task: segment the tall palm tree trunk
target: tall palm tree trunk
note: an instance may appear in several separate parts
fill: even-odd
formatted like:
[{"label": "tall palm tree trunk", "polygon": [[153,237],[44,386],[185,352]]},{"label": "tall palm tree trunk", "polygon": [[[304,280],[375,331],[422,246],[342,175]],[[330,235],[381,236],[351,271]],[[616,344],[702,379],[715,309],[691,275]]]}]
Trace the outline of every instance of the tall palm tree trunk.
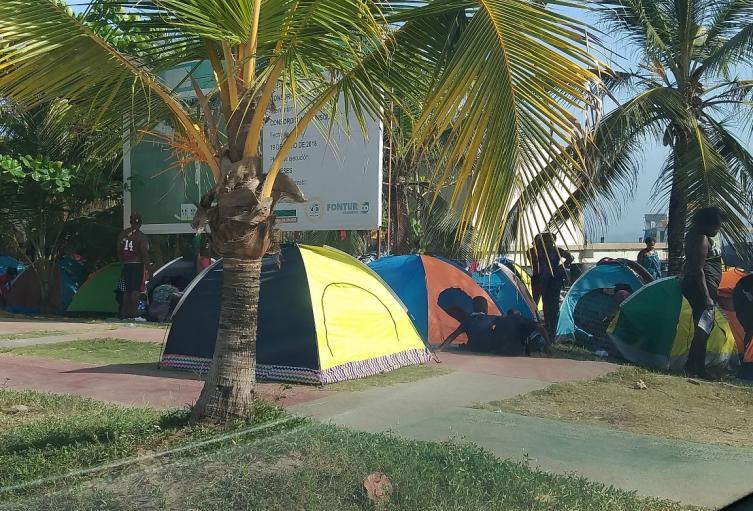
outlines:
[{"label": "tall palm tree trunk", "polygon": [[[682,177],[676,169],[672,176],[668,216],[668,275],[673,276],[682,274],[684,262],[684,249],[688,209],[687,195]],[[683,157],[683,144],[678,142],[672,147],[675,169],[682,168],[680,161]]]},{"label": "tall palm tree trunk", "polygon": [[255,385],[257,317],[260,289],[261,259],[242,259],[226,257],[223,261],[224,267],[222,305],[213,361],[200,397],[193,411],[194,418],[206,418],[216,422],[226,424],[235,419],[250,417],[253,413],[254,391]]},{"label": "tall palm tree trunk", "polygon": [[194,219],[194,227],[210,224],[212,249],[224,258],[223,289],[220,320],[212,363],[205,383],[192,415],[193,419],[225,424],[235,419],[252,417],[256,367],[256,337],[262,258],[274,244],[275,225],[274,204],[283,197],[299,202],[304,199],[294,182],[284,174],[277,176],[271,197],[263,198],[261,192],[266,178],[261,171],[260,157],[243,158],[234,162],[225,156],[221,164],[223,178],[214,189],[203,196]]}]

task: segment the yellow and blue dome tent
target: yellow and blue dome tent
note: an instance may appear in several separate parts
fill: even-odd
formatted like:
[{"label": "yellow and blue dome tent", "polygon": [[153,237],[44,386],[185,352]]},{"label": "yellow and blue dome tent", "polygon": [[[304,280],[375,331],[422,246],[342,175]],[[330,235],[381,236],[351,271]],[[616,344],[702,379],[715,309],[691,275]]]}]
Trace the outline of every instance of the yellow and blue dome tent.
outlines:
[{"label": "yellow and blue dome tent", "polygon": [[[608,328],[609,339],[622,356],[629,361],[644,367],[679,373],[684,370],[694,333],[695,324],[690,305],[682,295],[680,281],[676,276],[655,281],[641,288],[621,304],[617,315]],[[722,311],[717,309],[713,328],[708,343],[706,361],[707,372],[718,376],[735,373],[740,363],[737,345],[728,321]]]},{"label": "yellow and blue dome tent", "polygon": [[[259,379],[289,381],[303,383],[330,383],[363,377],[429,361],[431,357],[400,301],[374,272],[358,260],[333,248],[298,245],[285,245],[278,256],[266,256],[263,261],[257,328],[257,375]],[[189,285],[173,314],[172,323],[160,365],[203,372],[207,371],[213,355],[219,320],[223,273],[221,259],[206,269]]]}]

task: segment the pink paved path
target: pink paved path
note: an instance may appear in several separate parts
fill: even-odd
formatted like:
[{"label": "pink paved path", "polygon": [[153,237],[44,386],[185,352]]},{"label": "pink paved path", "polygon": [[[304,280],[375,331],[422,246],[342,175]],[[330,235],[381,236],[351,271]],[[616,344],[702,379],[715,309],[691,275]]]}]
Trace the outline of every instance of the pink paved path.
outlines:
[{"label": "pink paved path", "polygon": [[[8,354],[0,356],[0,384],[12,389],[68,393],[131,406],[148,406],[160,408],[185,407],[195,402],[203,384],[201,380],[189,373],[157,369],[155,364],[138,364],[101,366],[60,360],[18,356]],[[441,353],[442,366],[461,372],[471,372],[549,382],[590,379],[615,370],[616,366],[607,363],[533,358],[507,358],[490,356]],[[326,397],[333,392],[312,386],[284,385],[277,383],[260,383],[257,389],[261,397],[286,407]]]},{"label": "pink paved path", "polygon": [[[99,400],[131,406],[147,406],[159,408],[180,408],[194,404],[204,383],[189,373],[157,369],[155,364],[140,364],[100,366],[75,362],[5,354],[0,356],[0,386],[13,389],[75,394]],[[261,398],[288,406],[327,396],[331,393],[315,387],[293,386],[269,383],[262,383],[257,386]]]}]

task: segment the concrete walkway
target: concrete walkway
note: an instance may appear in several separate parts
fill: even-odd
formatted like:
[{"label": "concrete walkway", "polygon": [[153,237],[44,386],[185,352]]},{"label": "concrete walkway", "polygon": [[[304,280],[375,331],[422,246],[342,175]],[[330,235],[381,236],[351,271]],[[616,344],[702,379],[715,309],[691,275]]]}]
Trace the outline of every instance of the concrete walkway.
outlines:
[{"label": "concrete walkway", "polygon": [[451,374],[414,383],[371,389],[355,394],[340,393],[321,399],[292,406],[291,411],[307,416],[368,432],[390,432],[421,440],[440,441],[455,438],[476,443],[502,458],[523,461],[527,459],[535,466],[553,472],[573,472],[593,480],[635,491],[646,496],[656,496],[703,506],[720,507],[753,489],[753,449],[738,449],[667,440],[621,432],[604,428],[481,410],[470,408],[477,402],[503,399],[548,386],[545,381],[457,371]]}]

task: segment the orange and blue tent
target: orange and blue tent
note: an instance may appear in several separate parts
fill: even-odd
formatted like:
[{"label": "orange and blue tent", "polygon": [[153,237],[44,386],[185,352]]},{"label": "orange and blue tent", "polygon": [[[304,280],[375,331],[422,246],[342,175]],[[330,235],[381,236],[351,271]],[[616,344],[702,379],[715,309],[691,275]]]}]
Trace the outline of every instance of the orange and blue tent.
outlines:
[{"label": "orange and blue tent", "polygon": [[530,294],[530,289],[519,276],[527,277],[530,286],[530,278],[523,269],[512,265],[496,263],[490,267],[480,271],[473,272],[472,277],[482,288],[488,292],[498,309],[505,313],[513,309],[518,310],[523,316],[533,320],[538,320],[537,307]]},{"label": "orange and blue tent", "polygon": [[724,311],[729,321],[730,327],[737,343],[739,350],[742,351],[744,347],[744,329],[741,323],[738,319],[733,300],[733,295],[736,287],[743,278],[749,275],[747,271],[737,268],[731,268],[723,272],[720,285],[718,289],[718,299],[719,305]]},{"label": "orange and blue tent", "polygon": [[[383,257],[368,264],[387,284],[407,308],[410,316],[422,339],[429,344],[439,344],[458,328],[461,316],[472,313],[472,299],[477,296],[482,296],[487,299],[490,314],[499,315],[500,311],[492,298],[471,276],[458,266],[445,260],[425,255],[403,255]],[[458,337],[457,343],[467,342],[467,338],[463,335]]]}]

